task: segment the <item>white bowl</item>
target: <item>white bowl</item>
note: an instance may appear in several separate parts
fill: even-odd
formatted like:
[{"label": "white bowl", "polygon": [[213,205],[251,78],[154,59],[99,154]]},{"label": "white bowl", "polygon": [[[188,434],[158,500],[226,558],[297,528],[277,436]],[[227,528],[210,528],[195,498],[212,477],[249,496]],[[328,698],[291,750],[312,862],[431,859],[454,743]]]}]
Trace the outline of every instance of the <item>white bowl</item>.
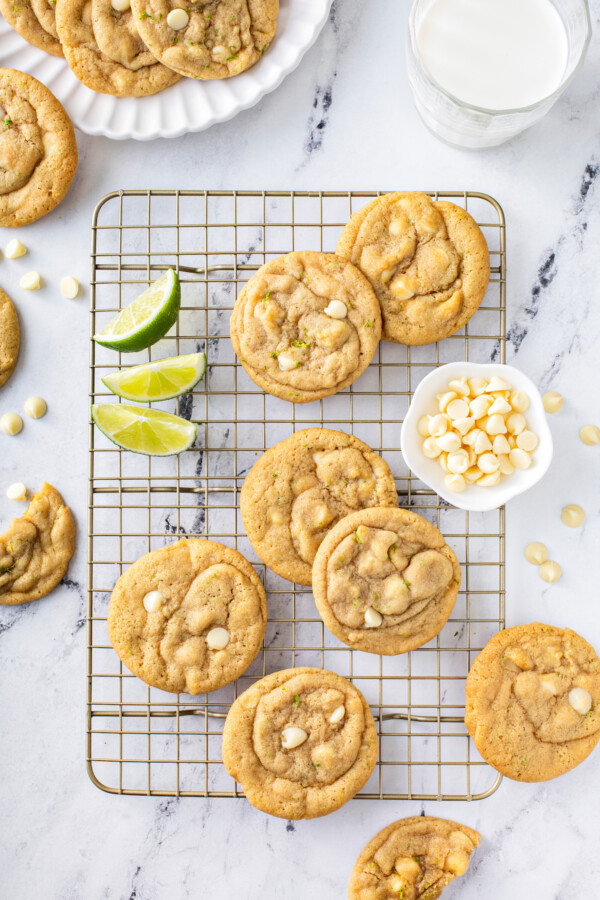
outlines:
[{"label": "white bowl", "polygon": [[[468,511],[486,511],[498,508],[514,497],[529,489],[541,479],[549,468],[553,454],[553,444],[550,430],[547,423],[541,394],[531,380],[517,368],[501,364],[480,364],[462,361],[443,365],[426,376],[416,389],[401,430],[401,448],[405,461],[414,474],[451,505]],[[505,476],[497,486],[486,488],[470,485],[461,493],[449,491],[444,482],[445,474],[438,461],[426,458],[422,451],[423,438],[418,434],[417,425],[423,415],[437,412],[436,394],[442,392],[450,380],[461,376],[489,378],[494,375],[501,377],[513,389],[524,391],[530,397],[530,406],[525,414],[528,426],[539,437],[539,445],[533,453],[533,462],[530,468],[525,470],[516,470],[509,476]]]}]

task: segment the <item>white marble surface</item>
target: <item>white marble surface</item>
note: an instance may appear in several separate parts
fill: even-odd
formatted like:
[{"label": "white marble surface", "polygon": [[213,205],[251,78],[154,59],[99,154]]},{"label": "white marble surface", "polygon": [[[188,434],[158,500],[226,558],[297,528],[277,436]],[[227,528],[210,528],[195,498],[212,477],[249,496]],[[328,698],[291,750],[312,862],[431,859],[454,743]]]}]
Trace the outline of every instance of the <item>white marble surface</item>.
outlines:
[{"label": "white marble surface", "polygon": [[[323,35],[296,72],[256,108],[208,132],[154,145],[116,144],[79,135],[80,167],[70,194],[57,212],[18,234],[31,253],[19,261],[0,260],[0,283],[18,303],[24,333],[20,367],[0,395],[0,412],[20,408],[28,395],[40,392],[49,402],[47,418],[30,423],[18,438],[0,437],[0,520],[5,523],[16,509],[5,497],[5,487],[18,478],[35,487],[43,477],[57,484],[69,499],[79,523],[79,546],[65,585],[44,601],[0,612],[1,832],[0,895],[11,900],[118,900],[181,900],[342,898],[353,861],[367,839],[394,818],[421,812],[420,803],[355,801],[328,818],[291,825],[256,812],[245,801],[112,797],[91,786],[84,766],[85,662],[84,596],[86,555],[88,292],[78,302],[65,301],[56,290],[59,277],[69,272],[85,283],[89,269],[89,223],[92,206],[102,194],[117,188],[425,188],[482,190],[500,199],[508,219],[509,360],[523,368],[543,389],[558,389],[566,398],[564,411],[550,421],[556,444],[555,462],[544,482],[508,508],[507,620],[510,625],[535,620],[574,627],[600,648],[597,575],[600,448],[583,447],[576,435],[581,423],[600,420],[598,395],[600,183],[600,51],[596,36],[580,77],[541,124],[503,148],[483,153],[460,152],[440,144],[424,130],[411,105],[404,68],[403,43],[408,2],[337,0]],[[480,830],[484,838],[467,877],[446,891],[449,897],[523,900],[595,896],[600,872],[597,790],[600,779],[600,750],[582,765],[557,781],[535,786],[504,781],[495,796],[477,803],[426,803],[425,812],[456,818]],[[564,568],[562,581],[546,587],[521,554],[530,539],[544,540]],[[572,532],[560,524],[560,509],[567,502],[579,502],[588,512],[585,527]],[[47,284],[38,294],[19,290],[18,276],[33,267],[39,269]],[[600,1],[592,0],[595,27],[600,23]],[[13,235],[1,230],[0,245]]]}]

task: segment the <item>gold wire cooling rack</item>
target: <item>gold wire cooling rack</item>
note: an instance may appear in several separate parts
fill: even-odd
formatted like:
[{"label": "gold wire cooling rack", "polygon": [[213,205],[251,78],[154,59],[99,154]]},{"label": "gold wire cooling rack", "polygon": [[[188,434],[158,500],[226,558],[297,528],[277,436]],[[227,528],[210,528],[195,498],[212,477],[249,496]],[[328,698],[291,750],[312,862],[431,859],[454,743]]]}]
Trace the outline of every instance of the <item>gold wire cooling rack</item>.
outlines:
[{"label": "gold wire cooling rack", "polygon": [[[163,796],[237,797],[243,795],[220,761],[223,720],[233,699],[256,679],[281,668],[303,665],[326,667],[353,680],[369,701],[380,734],[380,760],[360,797],[423,800],[468,800],[488,797],[501,781],[471,746],[463,721],[465,676],[475,655],[504,623],[505,512],[465,513],[446,504],[406,469],[400,450],[400,428],[415,386],[434,366],[458,359],[505,361],[505,224],[501,206],[488,195],[470,192],[430,192],[434,198],[447,198],[469,210],[485,233],[491,253],[491,281],[484,303],[466,329],[439,344],[414,348],[382,342],[370,367],[350,389],[324,400],[296,406],[259,391],[236,361],[228,334],[229,314],[241,285],[268,259],[295,249],[334,250],[339,233],[351,214],[381,192],[125,191],[110,193],[97,204],[92,223],[91,334],[97,332],[167,267],[175,267],[182,283],[182,308],[175,331],[147,351],[122,357],[91,342],[91,402],[114,401],[100,377],[121,365],[204,350],[209,358],[206,377],[191,394],[160,405],[198,424],[196,447],[175,458],[147,458],[119,450],[90,424],[89,480],[87,766],[94,784],[111,793]],[[299,428],[325,426],[353,433],[383,455],[395,475],[401,505],[418,511],[442,531],[462,562],[463,580],[454,613],[440,635],[426,646],[399,657],[381,657],[349,650],[326,630],[316,612],[310,590],[279,578],[258,560],[242,528],[238,497],[246,473],[263,451]],[[269,618],[263,650],[242,678],[220,691],[196,697],[169,694],[147,686],[124,668],[109,642],[105,620],[111,591],[120,573],[142,554],[185,536],[209,537],[236,548],[254,563],[268,590]]]}]

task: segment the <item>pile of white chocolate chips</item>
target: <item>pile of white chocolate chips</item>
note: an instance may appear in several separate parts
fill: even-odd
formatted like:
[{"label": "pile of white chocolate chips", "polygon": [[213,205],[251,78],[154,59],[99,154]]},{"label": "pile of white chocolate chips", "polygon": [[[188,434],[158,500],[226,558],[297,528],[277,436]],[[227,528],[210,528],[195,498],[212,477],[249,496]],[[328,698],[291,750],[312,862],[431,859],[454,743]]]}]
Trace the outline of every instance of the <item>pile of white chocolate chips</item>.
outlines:
[{"label": "pile of white chocolate chips", "polygon": [[438,460],[441,467],[446,473],[445,484],[450,491],[460,492],[473,483],[483,488],[498,485],[504,476],[509,476],[517,469],[527,469],[533,464],[532,454],[538,444],[538,436],[527,427],[525,413],[530,405],[529,395],[521,391],[513,390],[501,377],[493,376],[488,379],[480,377],[462,377],[449,381],[444,391],[436,396],[439,412],[421,417],[418,423],[418,430],[423,439],[422,451],[427,458]]}]

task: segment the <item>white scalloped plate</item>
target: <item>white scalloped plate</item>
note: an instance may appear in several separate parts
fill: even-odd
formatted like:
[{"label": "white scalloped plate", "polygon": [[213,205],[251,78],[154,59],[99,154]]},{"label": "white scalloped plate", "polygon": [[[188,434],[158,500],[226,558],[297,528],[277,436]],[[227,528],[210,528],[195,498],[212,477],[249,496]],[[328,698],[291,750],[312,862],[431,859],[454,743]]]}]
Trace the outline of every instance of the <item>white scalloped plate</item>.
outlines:
[{"label": "white scalloped plate", "polygon": [[185,133],[201,131],[216,123],[225,121],[255,104],[265,95],[279,86],[285,76],[294,70],[318,36],[327,18],[332,0],[281,0],[276,36],[262,59],[248,71],[229,79],[201,82],[186,78],[159,94],[144,98],[118,98],[93,92],[80,83],[71,72],[64,60],[51,56],[29,45],[0,17],[0,66],[18,69],[32,74],[52,91],[65,107],[75,126],[87,134],[100,135],[119,140],[131,138],[142,140],[177,137]]}]

